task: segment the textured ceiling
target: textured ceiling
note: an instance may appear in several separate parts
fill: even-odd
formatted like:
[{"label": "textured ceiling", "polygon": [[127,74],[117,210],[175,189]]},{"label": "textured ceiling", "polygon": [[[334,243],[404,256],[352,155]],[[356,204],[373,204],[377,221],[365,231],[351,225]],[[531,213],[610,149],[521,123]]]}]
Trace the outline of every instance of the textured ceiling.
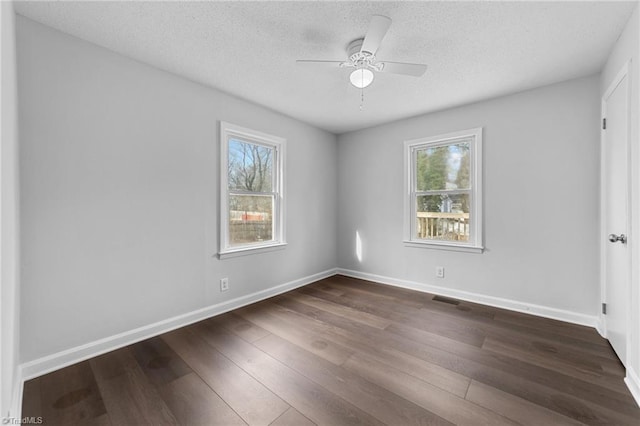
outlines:
[{"label": "textured ceiling", "polygon": [[[599,72],[637,2],[277,2],[260,2],[21,2],[16,5],[17,12],[39,22],[149,64],[257,103],[335,133],[344,132]],[[389,15],[393,23],[376,56],[383,61],[426,63],[429,67],[425,75],[419,78],[379,73],[373,84],[364,90],[364,109],[359,109],[361,92],[349,84],[348,70],[296,66],[295,59],[342,60],[346,58],[345,48],[351,40],[364,36],[372,14]]]}]

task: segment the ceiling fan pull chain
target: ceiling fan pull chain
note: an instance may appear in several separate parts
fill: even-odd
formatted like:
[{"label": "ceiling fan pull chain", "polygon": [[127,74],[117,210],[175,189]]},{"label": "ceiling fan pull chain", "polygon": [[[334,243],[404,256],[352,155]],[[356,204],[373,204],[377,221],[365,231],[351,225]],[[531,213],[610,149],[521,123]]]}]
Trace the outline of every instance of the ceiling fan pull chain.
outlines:
[{"label": "ceiling fan pull chain", "polygon": [[363,110],[364,96],[364,87],[362,87],[361,90],[361,102],[359,108],[361,112]]}]

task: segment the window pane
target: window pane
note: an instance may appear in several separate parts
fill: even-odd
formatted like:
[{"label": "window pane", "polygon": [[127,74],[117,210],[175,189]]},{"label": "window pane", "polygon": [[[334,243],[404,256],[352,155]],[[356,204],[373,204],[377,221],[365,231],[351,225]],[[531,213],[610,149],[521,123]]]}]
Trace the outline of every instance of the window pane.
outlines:
[{"label": "window pane", "polygon": [[416,197],[417,206],[416,230],[416,238],[427,240],[453,241],[468,242],[470,233],[469,212],[469,193],[463,194],[448,195],[444,194],[419,196]]},{"label": "window pane", "polygon": [[275,195],[229,195],[229,243],[231,246],[268,241],[273,241],[273,216]]},{"label": "window pane", "polygon": [[275,150],[272,148],[250,143],[235,139],[230,138],[228,142],[228,181],[230,190],[239,190],[257,192],[271,192],[273,187],[273,159]]},{"label": "window pane", "polygon": [[470,146],[469,142],[457,142],[449,145],[423,148],[416,151],[416,183],[418,191],[458,189],[470,189]]}]

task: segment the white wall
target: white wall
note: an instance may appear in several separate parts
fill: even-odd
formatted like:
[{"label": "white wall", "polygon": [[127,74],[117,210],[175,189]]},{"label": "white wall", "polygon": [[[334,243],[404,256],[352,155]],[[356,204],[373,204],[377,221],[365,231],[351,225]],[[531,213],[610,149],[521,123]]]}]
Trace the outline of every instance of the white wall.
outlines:
[{"label": "white wall", "polygon": [[629,351],[627,363],[628,380],[632,380],[631,386],[635,386],[632,390],[635,394],[636,399],[640,405],[640,315],[638,308],[640,304],[640,243],[640,191],[640,115],[639,111],[640,97],[640,14],[639,7],[636,7],[625,28],[613,49],[601,74],[600,85],[600,97],[602,97],[618,73],[627,62],[631,61],[629,73],[630,90],[632,94],[631,102],[630,121],[631,179],[631,226],[629,242],[632,261],[631,281],[630,322],[630,339],[628,343]]},{"label": "white wall", "polygon": [[18,247],[19,243],[18,230],[18,178],[17,174],[18,154],[18,143],[16,74],[15,17],[12,2],[0,2],[1,55],[0,80],[0,127],[1,131],[0,164],[1,197],[0,202],[0,268],[1,272],[0,299],[0,418],[7,416],[18,416],[18,392],[21,385],[18,375],[19,351],[19,306]]},{"label": "white wall", "polygon": [[[224,301],[239,297],[336,267],[336,140],[335,136],[274,112],[132,60],[19,16],[17,22],[21,147],[22,269],[22,358],[24,362]],[[288,247],[274,252],[222,260],[215,258],[218,248],[218,139],[220,119],[287,139],[286,195]],[[219,278],[230,277],[230,291],[219,293]]]},{"label": "white wall", "polygon": [[[599,119],[598,78],[594,76],[571,81],[342,135],[338,139],[339,176],[338,207],[338,263],[341,268],[477,294],[502,298],[592,316],[596,316],[599,299],[598,265],[599,187]],[[468,129],[483,126],[484,162],[484,183],[485,253],[479,254],[405,247],[403,243],[403,141]],[[364,257],[360,263],[355,254],[355,233],[361,236]],[[435,279],[436,265],[445,266],[445,279]]]}]

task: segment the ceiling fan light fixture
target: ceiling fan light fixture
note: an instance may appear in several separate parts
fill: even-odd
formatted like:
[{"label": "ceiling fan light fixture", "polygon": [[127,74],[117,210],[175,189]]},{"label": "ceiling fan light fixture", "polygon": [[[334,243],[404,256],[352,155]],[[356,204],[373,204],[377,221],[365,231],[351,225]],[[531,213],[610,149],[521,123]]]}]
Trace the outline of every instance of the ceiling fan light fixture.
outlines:
[{"label": "ceiling fan light fixture", "polygon": [[350,81],[352,85],[359,89],[362,89],[368,86],[373,82],[374,78],[374,73],[369,69],[365,67],[361,67],[351,72],[350,77]]}]

